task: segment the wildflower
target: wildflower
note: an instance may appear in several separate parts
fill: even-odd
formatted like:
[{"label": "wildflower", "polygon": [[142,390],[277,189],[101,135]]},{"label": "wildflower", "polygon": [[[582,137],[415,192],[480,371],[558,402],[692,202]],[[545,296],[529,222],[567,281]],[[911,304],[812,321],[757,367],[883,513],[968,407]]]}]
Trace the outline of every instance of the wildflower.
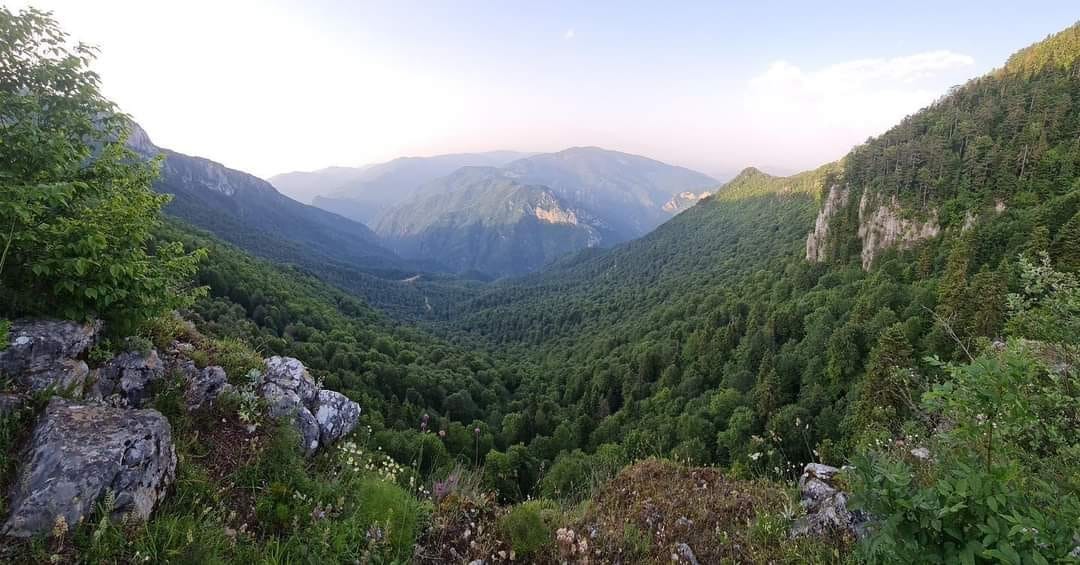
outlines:
[{"label": "wildflower", "polygon": [[446,436],[446,431],[444,430],[439,430],[438,434],[440,438],[445,438]]},{"label": "wildflower", "polygon": [[749,457],[752,461],[756,461],[762,456],[762,452],[756,452],[751,454],[750,453]]}]

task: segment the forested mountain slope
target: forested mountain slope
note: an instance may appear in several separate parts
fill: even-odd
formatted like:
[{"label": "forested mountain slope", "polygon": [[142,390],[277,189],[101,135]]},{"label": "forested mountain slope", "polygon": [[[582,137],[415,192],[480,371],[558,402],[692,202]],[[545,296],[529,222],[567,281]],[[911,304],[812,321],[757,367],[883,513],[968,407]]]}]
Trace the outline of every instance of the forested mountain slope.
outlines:
[{"label": "forested mountain slope", "polygon": [[301,204],[281,194],[266,181],[206,159],[188,156],[155,146],[144,130],[134,124],[128,144],[143,156],[162,156],[161,173],[154,186],[156,191],[174,195],[164,211],[256,255],[274,261],[292,264],[318,275],[321,279],[362,297],[371,304],[402,318],[416,318],[427,315],[432,308],[469,294],[470,283],[437,274],[447,268],[439,264],[403,260],[380,244],[378,236],[362,224],[312,206]]},{"label": "forested mountain slope", "polygon": [[393,253],[380,246],[377,237],[364,225],[295,201],[281,194],[268,183],[252,175],[231,169],[207,159],[189,156],[155,146],[143,129],[135,124],[128,144],[141,154],[151,157],[161,154],[163,158],[160,177],[155,186],[158,191],[174,195],[169,207],[170,213],[238,244],[251,246],[262,245],[265,251],[281,244],[304,247],[312,253],[377,269],[397,266],[399,262]]},{"label": "forested mountain slope", "polygon": [[544,185],[569,204],[587,210],[604,221],[621,241],[643,236],[686,206],[670,205],[672,199],[685,192],[689,198],[711,190],[718,184],[716,180],[701,173],[641,156],[595,147],[574,147],[558,152],[534,155],[507,164],[503,169],[506,176],[522,183]]},{"label": "forested mountain slope", "polygon": [[391,248],[407,258],[436,258],[456,272],[478,271],[495,275],[511,275],[536,271],[555,258],[605,242],[613,235],[603,222],[583,211],[567,205],[547,187],[523,184],[503,176],[498,169],[487,167],[465,167],[448,176],[424,185],[413,199],[388,211],[376,226],[377,232]]},{"label": "forested mountain slope", "polygon": [[[605,252],[584,253],[535,276],[500,284],[456,313],[446,326],[522,352],[535,351],[547,380],[534,384],[534,394],[555,406],[580,446],[588,448],[613,441],[696,460],[743,466],[755,446],[752,437],[770,438],[770,468],[819,457],[839,462],[864,438],[879,432],[896,434],[910,409],[900,393],[883,401],[878,391],[894,367],[918,367],[926,354],[956,360],[982,339],[1000,336],[1006,316],[1006,295],[1021,288],[1019,255],[1034,261],[1044,251],[1059,268],[1075,270],[1080,234],[1080,73],[1075,58],[1076,26],[1015,56],[1003,69],[969,82],[832,165],[782,180],[749,169],[712,196],[647,236]],[[524,418],[536,418],[541,409],[529,408]]]},{"label": "forested mountain slope", "polygon": [[385,162],[355,168],[335,167],[319,171],[288,173],[271,177],[270,182],[290,194],[304,195],[315,206],[373,226],[387,209],[408,200],[420,186],[463,167],[474,166],[500,166],[528,155],[512,151],[493,151],[488,152],[438,155],[426,157],[401,157]]}]

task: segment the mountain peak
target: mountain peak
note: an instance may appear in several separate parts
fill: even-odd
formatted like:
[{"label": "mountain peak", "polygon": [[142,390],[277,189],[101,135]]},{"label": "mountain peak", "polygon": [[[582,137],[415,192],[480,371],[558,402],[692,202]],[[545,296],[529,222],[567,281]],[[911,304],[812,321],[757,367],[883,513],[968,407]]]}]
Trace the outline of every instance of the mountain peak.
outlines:
[{"label": "mountain peak", "polygon": [[758,177],[766,179],[776,178],[764,172],[757,168],[752,166],[748,166],[741,171],[736,176],[731,182],[740,181]]}]

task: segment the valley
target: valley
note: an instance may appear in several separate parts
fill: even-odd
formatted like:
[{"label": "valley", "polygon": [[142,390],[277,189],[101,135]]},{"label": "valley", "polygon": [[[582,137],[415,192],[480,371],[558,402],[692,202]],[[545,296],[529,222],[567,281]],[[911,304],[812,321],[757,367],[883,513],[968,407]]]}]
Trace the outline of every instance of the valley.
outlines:
[{"label": "valley", "polygon": [[[534,153],[505,151],[442,154],[260,177],[162,147],[100,92],[88,52],[41,49],[63,33],[50,15],[0,9],[0,157],[0,225],[8,225],[0,267],[0,507],[4,511],[0,561],[228,563],[1071,563],[1080,557],[1080,278],[1080,22],[1016,52],[998,68],[970,79],[829,163],[784,177],[750,167],[725,180],[640,155],[587,145]],[[153,448],[128,449],[142,425]]]}]

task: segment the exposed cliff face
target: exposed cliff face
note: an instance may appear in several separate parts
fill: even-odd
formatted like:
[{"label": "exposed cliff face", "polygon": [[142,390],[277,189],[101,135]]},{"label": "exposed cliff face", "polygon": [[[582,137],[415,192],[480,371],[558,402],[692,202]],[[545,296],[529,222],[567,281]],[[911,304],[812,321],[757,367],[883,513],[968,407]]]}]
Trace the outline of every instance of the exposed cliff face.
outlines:
[{"label": "exposed cliff face", "polygon": [[829,225],[835,214],[847,204],[850,192],[848,188],[837,185],[832,185],[825,201],[817,217],[813,231],[808,235],[806,245],[806,259],[813,262],[822,262],[826,260],[829,229]]},{"label": "exposed cliff face", "polygon": [[[931,210],[925,220],[904,218],[902,208],[895,195],[885,199],[879,195],[864,191],[859,200],[857,234],[861,244],[861,262],[864,269],[869,269],[874,260],[882,251],[897,246],[905,250],[920,241],[936,237],[941,231],[936,210]],[[847,186],[832,185],[817,217],[814,228],[808,235],[806,243],[806,257],[809,262],[824,262],[829,256],[829,249],[834,243],[831,238],[836,236],[830,233],[830,225],[838,214],[849,204],[851,190]]]},{"label": "exposed cliff face", "polygon": [[935,237],[941,232],[936,210],[931,210],[928,218],[924,221],[901,218],[902,209],[895,195],[884,203],[880,202],[879,196],[864,192],[859,202],[859,220],[858,235],[862,243],[861,259],[863,268],[868,270],[876,256],[886,249],[895,246],[905,249],[912,247],[917,242]]},{"label": "exposed cliff face", "polygon": [[692,191],[684,191],[675,195],[663,205],[662,210],[671,214],[676,214],[694,205],[699,201],[711,195],[711,191],[694,192]]}]

